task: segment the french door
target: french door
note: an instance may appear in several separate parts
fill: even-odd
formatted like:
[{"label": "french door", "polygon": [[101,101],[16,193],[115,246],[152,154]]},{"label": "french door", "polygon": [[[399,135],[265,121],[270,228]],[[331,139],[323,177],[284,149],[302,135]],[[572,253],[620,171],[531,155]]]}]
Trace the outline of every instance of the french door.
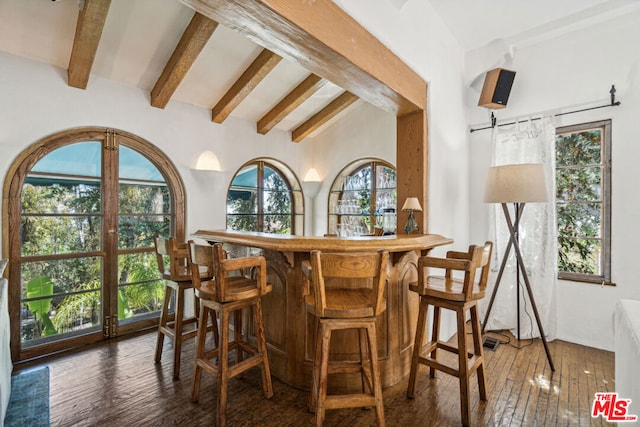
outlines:
[{"label": "french door", "polygon": [[7,176],[11,181],[7,206],[9,228],[4,230],[9,242],[2,247],[9,258],[10,304],[13,360],[22,360],[135,331],[155,324],[164,295],[164,287],[159,275],[153,245],[153,236],[174,236],[184,240],[184,189],[178,174],[170,160],[150,143],[132,134],[99,127],[62,132],[33,145],[18,158]]}]

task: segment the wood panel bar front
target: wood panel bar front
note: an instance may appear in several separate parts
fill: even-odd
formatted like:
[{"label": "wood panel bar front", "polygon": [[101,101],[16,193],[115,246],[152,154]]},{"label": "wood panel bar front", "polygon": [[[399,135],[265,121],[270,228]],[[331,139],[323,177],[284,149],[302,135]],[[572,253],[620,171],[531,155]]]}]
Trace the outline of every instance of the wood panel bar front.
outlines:
[{"label": "wood panel bar front", "polygon": [[[451,239],[435,234],[422,235],[370,236],[346,238],[297,236],[223,230],[199,230],[192,236],[210,242],[222,242],[232,257],[260,254],[267,259],[268,279],[274,290],[263,298],[264,319],[272,375],[290,385],[304,390],[310,387],[315,339],[315,317],[306,312],[304,303],[305,283],[302,266],[313,249],[328,252],[367,252],[385,248],[390,254],[386,292],[387,310],[379,317],[377,325],[378,347],[382,384],[386,387],[397,383],[409,373],[417,316],[418,296],[409,291],[408,284],[417,279],[417,256],[427,254],[432,248],[452,243]],[[336,331],[332,338],[331,357],[336,360],[357,360],[359,356],[358,340],[355,331]],[[361,381],[358,374],[331,376],[329,383],[331,392],[357,392],[361,390]]]}]

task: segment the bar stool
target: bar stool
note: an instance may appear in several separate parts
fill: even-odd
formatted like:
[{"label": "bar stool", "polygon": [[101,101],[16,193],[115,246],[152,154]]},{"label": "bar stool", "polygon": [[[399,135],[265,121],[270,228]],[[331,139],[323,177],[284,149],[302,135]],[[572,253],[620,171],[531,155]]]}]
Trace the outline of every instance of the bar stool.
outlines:
[{"label": "bar stool", "polygon": [[[199,310],[198,304],[195,300],[194,308],[196,315],[184,319],[184,312],[185,290],[193,288],[190,265],[188,263],[188,248],[186,243],[178,243],[174,237],[166,239],[156,237],[154,240],[158,267],[165,284],[165,293],[163,305],[161,311],[155,355],[155,362],[159,364],[161,360],[165,335],[173,340],[174,353],[173,364],[173,379],[179,378],[181,348],[183,340],[195,337],[197,332],[196,328],[187,331],[183,330],[185,326],[197,322],[197,314]],[[175,306],[173,320],[169,314],[169,310],[172,294],[175,294]],[[206,277],[208,272],[204,271],[202,276]]]},{"label": "bar stool", "polygon": [[[309,409],[316,412],[316,426],[323,426],[326,409],[375,406],[378,425],[384,426],[384,410],[379,370],[376,337],[376,317],[386,309],[386,302],[383,296],[386,280],[386,273],[389,255],[387,251],[380,250],[376,253],[322,253],[318,251],[311,251],[310,269],[307,265],[305,273],[312,283],[313,292],[305,296],[306,310],[317,317],[317,329],[312,384],[309,405]],[[329,352],[332,330],[357,329],[359,334],[360,362],[329,362]],[[363,392],[359,394],[335,395],[327,395],[328,374],[360,373],[362,378]],[[350,288],[337,287],[342,280]]]},{"label": "bar stool", "polygon": [[[199,398],[201,374],[203,369],[216,378],[218,392],[216,421],[219,426],[226,426],[226,412],[228,380],[255,366],[260,366],[264,396],[268,399],[273,396],[262,311],[261,298],[272,290],[272,286],[266,282],[266,262],[264,257],[259,256],[228,259],[220,243],[211,246],[197,245],[190,240],[189,249],[196,295],[200,298],[201,305],[193,379],[192,399],[195,403]],[[206,350],[207,316],[214,311],[221,320],[216,349]],[[250,344],[242,332],[242,312],[243,308],[252,308],[257,341],[257,345]],[[202,281],[198,276],[198,268],[213,264],[214,280]],[[255,278],[247,278],[243,274],[233,277],[229,273],[253,269],[250,273],[255,274]],[[229,342],[230,316],[234,314],[234,340]],[[229,366],[228,353],[235,349],[235,364]]]},{"label": "bar stool", "polygon": [[[459,378],[462,425],[468,426],[470,421],[469,377],[477,370],[480,399],[487,400],[481,333],[477,307],[477,301],[484,297],[489,271],[492,243],[487,241],[484,246],[471,245],[467,252],[448,251],[445,259],[426,256],[419,259],[418,266],[418,282],[411,283],[409,288],[420,295],[420,303],[412,361],[407,392],[408,398],[414,398],[418,364],[429,366],[430,377],[435,377],[435,370],[439,370]],[[440,308],[456,311],[458,348],[439,340]],[[458,355],[458,366],[453,368],[436,360],[438,348]],[[434,315],[431,339],[423,350],[423,345],[425,334],[427,309],[430,304],[434,307]],[[468,351],[466,343],[466,311],[470,311],[473,340],[473,352]],[[427,267],[446,269],[445,276],[426,276]],[[464,280],[452,277],[452,271],[465,271]],[[476,273],[480,268],[480,277],[476,284]]]}]

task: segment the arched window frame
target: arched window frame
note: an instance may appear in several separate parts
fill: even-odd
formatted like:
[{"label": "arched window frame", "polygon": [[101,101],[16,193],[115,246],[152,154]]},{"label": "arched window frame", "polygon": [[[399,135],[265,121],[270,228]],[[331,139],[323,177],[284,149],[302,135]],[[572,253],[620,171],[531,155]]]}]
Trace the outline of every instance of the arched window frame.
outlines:
[{"label": "arched window frame", "polygon": [[[2,227],[3,257],[10,259],[5,273],[9,281],[9,301],[12,361],[24,360],[72,346],[86,343],[87,339],[82,336],[66,339],[64,347],[55,343],[47,344],[24,350],[21,346],[20,332],[21,288],[21,271],[20,266],[22,262],[20,229],[22,190],[26,177],[35,165],[46,156],[59,148],[81,142],[98,141],[102,143],[104,150],[117,150],[118,145],[122,144],[142,154],[159,170],[168,186],[172,211],[171,232],[178,240],[184,240],[186,211],[184,184],[173,162],[160,150],[148,141],[134,134],[121,130],[102,127],[84,127],[61,131],[45,137],[26,148],[11,164],[5,178],[3,190],[3,222]],[[117,283],[117,268],[111,268],[110,277],[104,279]],[[117,228],[117,224],[103,223],[103,237],[108,228]],[[107,199],[118,196],[106,192],[103,196],[103,204],[107,206]],[[103,173],[109,168],[117,168],[117,164],[102,164]],[[115,250],[105,243],[104,252]],[[148,327],[158,320],[148,319]],[[117,251],[117,238],[114,245]]]},{"label": "arched window frame", "polygon": [[[397,177],[395,165],[378,158],[362,158],[349,163],[338,173],[331,186],[328,197],[328,233],[345,235],[370,234],[374,232],[374,228],[382,225],[384,214],[378,205],[378,193],[382,192],[393,195],[388,208],[393,209],[392,220],[395,224],[397,220],[397,191],[396,187]],[[363,191],[361,190],[346,190],[346,185],[348,178],[353,176],[365,168],[371,168],[371,182],[375,184],[365,189],[369,192],[369,201],[368,212],[362,212],[361,208],[356,212],[344,212],[341,203],[344,197],[345,191]],[[384,167],[393,170],[393,183],[382,184],[378,172],[378,167]],[[348,223],[353,226],[354,221],[363,223],[361,229],[345,231],[341,225]],[[391,232],[386,230],[385,234]]]},{"label": "arched window frame", "polygon": [[[264,171],[265,167],[270,168],[278,173],[287,186],[291,196],[291,235],[302,235],[304,231],[304,199],[300,182],[297,177],[289,167],[284,163],[272,158],[256,158],[245,163],[236,171],[228,186],[226,204],[229,199],[229,192],[235,188],[233,183],[239,172],[245,168],[254,165],[257,167],[257,178],[256,187],[250,187],[255,189],[257,193],[257,231],[262,232],[264,229],[264,217],[269,214],[264,212],[263,188],[260,183],[262,183],[264,178]],[[229,216],[228,209],[226,209],[226,225],[229,229]],[[246,186],[238,189],[242,189],[246,190]]]}]

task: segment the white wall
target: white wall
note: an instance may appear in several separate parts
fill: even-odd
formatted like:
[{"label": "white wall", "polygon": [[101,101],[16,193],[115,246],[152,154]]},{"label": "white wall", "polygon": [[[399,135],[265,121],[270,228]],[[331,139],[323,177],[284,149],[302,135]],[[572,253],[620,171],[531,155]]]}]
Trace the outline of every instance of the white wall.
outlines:
[{"label": "white wall", "polygon": [[[620,107],[600,109],[561,117],[559,126],[612,118],[612,279],[618,286],[612,287],[565,281],[558,282],[558,339],[610,350],[614,348],[613,314],[616,300],[623,298],[640,299],[640,287],[635,269],[637,253],[635,247],[640,237],[640,200],[636,186],[640,179],[638,132],[638,118],[640,114],[640,51],[637,46],[640,39],[640,10],[629,13],[587,29],[582,29],[524,47],[517,47],[511,68],[517,72],[507,109],[495,112],[498,119],[516,118],[546,111],[556,112],[563,106],[572,111],[576,107],[607,104],[609,100],[609,88],[615,83]],[[488,235],[488,206],[481,203],[485,173],[490,164],[491,130],[473,133],[470,139],[471,158],[470,177],[471,211],[471,238],[477,242]],[[469,90],[467,101],[472,124],[486,122],[487,111],[476,106],[479,95],[479,91]],[[493,56],[488,52],[479,51],[468,54],[467,70],[481,69],[480,63],[490,64]]]}]

